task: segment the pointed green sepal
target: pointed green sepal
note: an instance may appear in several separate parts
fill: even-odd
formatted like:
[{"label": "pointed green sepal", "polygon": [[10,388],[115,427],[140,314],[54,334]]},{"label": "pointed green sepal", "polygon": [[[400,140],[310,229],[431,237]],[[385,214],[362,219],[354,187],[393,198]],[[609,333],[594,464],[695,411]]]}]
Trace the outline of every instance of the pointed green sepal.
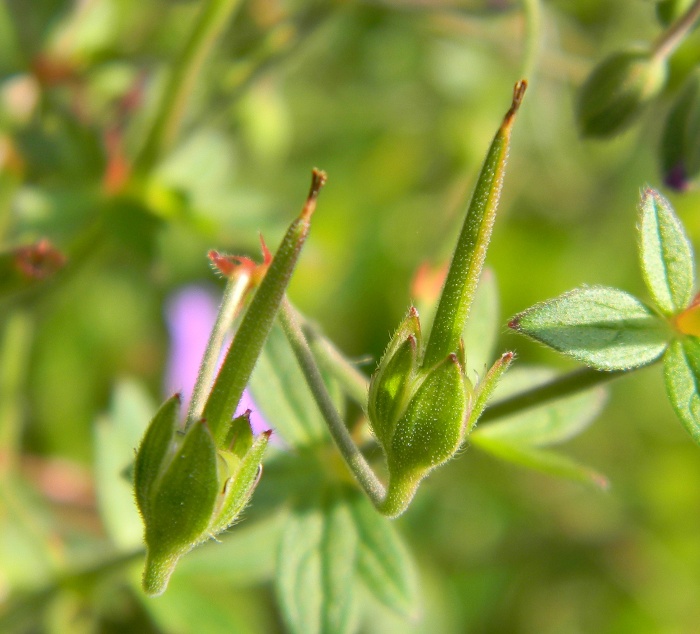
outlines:
[{"label": "pointed green sepal", "polygon": [[166,457],[175,450],[174,440],[177,427],[180,408],[180,397],[177,393],[162,405],[153,418],[144,436],[137,452],[134,467],[134,487],[137,504],[142,515],[146,521],[150,516],[151,501],[155,483],[162,474],[167,463]]},{"label": "pointed green sepal", "polygon": [[390,445],[396,424],[406,406],[405,399],[408,386],[415,373],[417,366],[417,359],[421,343],[421,336],[419,318],[416,309],[412,307],[392,338],[370,382],[368,404],[368,413],[372,430],[382,446]]},{"label": "pointed green sepal", "polygon": [[230,454],[233,459],[229,464],[236,465],[225,482],[209,530],[211,534],[215,535],[230,527],[247,505],[259,481],[262,471],[262,458],[272,432],[267,430],[256,438],[243,458]]},{"label": "pointed green sepal", "polygon": [[204,423],[195,423],[188,431],[180,447],[152,492],[149,516],[145,517],[146,529],[145,538],[148,551],[147,562],[143,580],[144,589],[150,595],[162,594],[178,558],[209,536],[206,531],[210,521],[219,489],[216,450],[211,433]]},{"label": "pointed green sepal", "polygon": [[513,352],[506,352],[494,363],[483,378],[477,384],[475,388],[473,402],[469,415],[466,432],[466,436],[472,431],[502,377],[511,365],[515,355]]},{"label": "pointed green sepal", "polygon": [[236,455],[238,458],[243,459],[253,445],[254,439],[250,421],[251,410],[247,410],[240,416],[234,418],[230,425],[227,435],[225,444],[229,451]]}]

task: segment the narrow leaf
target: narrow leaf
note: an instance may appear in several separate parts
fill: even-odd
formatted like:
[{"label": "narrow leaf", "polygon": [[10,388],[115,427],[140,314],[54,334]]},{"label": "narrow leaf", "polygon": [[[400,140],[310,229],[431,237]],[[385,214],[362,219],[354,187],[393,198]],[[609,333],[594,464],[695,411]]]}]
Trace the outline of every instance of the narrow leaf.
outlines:
[{"label": "narrow leaf", "polygon": [[478,447],[506,461],[539,471],[550,476],[560,477],[575,481],[593,485],[605,490],[609,484],[605,476],[560,454],[549,451],[523,445],[518,445],[482,435],[472,434],[471,438]]},{"label": "narrow leaf", "polygon": [[365,497],[357,496],[351,507],[352,515],[359,537],[358,572],[362,580],[375,598],[388,608],[405,617],[416,619],[420,616],[420,601],[415,563],[397,531],[389,520],[378,513],[370,504]]},{"label": "narrow leaf", "polygon": [[640,205],[640,217],[638,238],[642,272],[652,298],[661,311],[667,315],[675,314],[687,306],[691,299],[694,286],[694,260],[691,246],[682,224],[674,212],[669,202],[655,190],[647,188],[643,192]]},{"label": "narrow leaf", "polygon": [[665,356],[665,378],[667,393],[672,406],[683,425],[696,443],[700,445],[700,341],[692,336],[674,341],[670,346]]},{"label": "narrow leaf", "polygon": [[508,325],[524,334],[584,363],[599,370],[624,370],[642,366],[652,362],[661,355],[666,347],[670,332],[668,326],[640,301],[627,293],[618,289],[606,287],[585,287],[570,291],[554,299],[538,304],[514,317]]},{"label": "narrow leaf", "polygon": [[290,631],[297,634],[341,634],[352,631],[355,625],[355,604],[354,589],[358,539],[348,506],[342,498],[336,498],[322,505],[315,505],[298,508],[290,515],[282,537],[278,560],[276,585],[282,611]]}]

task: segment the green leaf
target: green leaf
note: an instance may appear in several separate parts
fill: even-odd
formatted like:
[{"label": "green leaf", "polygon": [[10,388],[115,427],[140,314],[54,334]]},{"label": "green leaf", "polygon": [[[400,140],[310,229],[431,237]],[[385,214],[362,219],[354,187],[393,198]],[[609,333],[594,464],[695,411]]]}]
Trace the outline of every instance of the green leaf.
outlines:
[{"label": "green leaf", "polygon": [[523,445],[519,445],[485,436],[480,436],[477,442],[472,433],[472,438],[480,448],[506,461],[539,471],[551,476],[560,477],[588,484],[592,484],[603,489],[608,488],[608,480],[601,474],[589,468],[579,464],[568,457],[549,451]]},{"label": "green leaf", "polygon": [[[596,387],[585,391],[549,402],[522,412],[501,418],[497,422],[480,425],[471,435],[471,440],[478,445],[482,439],[506,442],[534,447],[540,447],[565,442],[582,432],[601,412],[606,400],[606,390],[602,387]],[[555,376],[555,372],[547,368],[537,367],[517,367],[506,374],[496,390],[496,396],[499,400],[549,382]]]},{"label": "green leaf", "polygon": [[670,345],[665,357],[665,380],[668,397],[678,417],[695,442],[700,445],[700,397],[699,393],[700,381],[700,341],[694,337],[687,337],[675,341]]},{"label": "green leaf", "polygon": [[154,406],[149,396],[141,384],[127,380],[119,382],[113,392],[109,414],[98,419],[94,427],[95,455],[95,478],[97,498],[101,517],[106,530],[114,543],[122,549],[136,548],[143,543],[143,526],[134,503],[134,491],[131,484],[124,475],[134,463],[134,450],[143,434],[146,427],[153,414]]},{"label": "green leaf", "polygon": [[[594,470],[573,461],[569,458],[549,451],[541,451],[540,447],[562,443],[579,434],[595,419],[602,409],[606,399],[606,390],[600,386],[500,419],[497,423],[487,423],[477,428],[470,436],[472,444],[504,460],[551,475],[594,484],[602,488],[607,486],[606,478]],[[502,399],[548,382],[556,375],[548,368],[529,367],[525,368],[519,367],[506,374],[496,391],[496,395]]]},{"label": "green leaf", "polygon": [[325,424],[285,335],[279,323],[274,323],[251,378],[249,386],[254,400],[263,416],[274,429],[274,433],[293,447],[302,447],[316,444],[327,437]]},{"label": "green leaf", "polygon": [[618,289],[606,287],[584,287],[575,289],[556,298],[536,305],[514,317],[508,326],[596,369],[609,371],[630,369],[651,363],[663,353],[670,335],[670,328],[647,307],[631,295]]},{"label": "green leaf", "polygon": [[642,271],[647,286],[654,302],[665,315],[672,315],[682,310],[690,303],[694,286],[694,260],[691,246],[682,224],[675,214],[669,202],[656,191],[648,188],[643,191],[640,205],[639,244]]},{"label": "green leaf", "polygon": [[290,515],[282,537],[278,558],[276,585],[281,608],[286,622],[291,632],[301,634],[340,634],[353,631],[356,619],[354,588],[358,546],[358,538],[348,504],[341,496],[336,496],[322,504],[298,507]]},{"label": "green leaf", "polygon": [[375,598],[388,608],[405,617],[417,619],[421,611],[417,572],[413,559],[398,533],[390,521],[375,510],[364,496],[357,496],[351,506],[352,516],[359,536],[358,571],[360,577]]},{"label": "green leaf", "polygon": [[466,326],[463,332],[466,353],[467,369],[465,375],[469,378],[473,378],[474,374],[482,376],[491,363],[495,353],[495,349],[501,327],[499,298],[498,287],[495,274],[492,269],[486,267],[483,271],[477,288]]}]

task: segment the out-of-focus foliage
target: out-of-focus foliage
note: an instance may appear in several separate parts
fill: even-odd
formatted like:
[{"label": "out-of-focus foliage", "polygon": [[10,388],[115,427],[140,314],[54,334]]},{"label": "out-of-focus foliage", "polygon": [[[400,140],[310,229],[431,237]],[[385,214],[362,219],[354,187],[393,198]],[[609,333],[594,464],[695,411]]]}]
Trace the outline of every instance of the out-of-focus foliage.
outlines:
[{"label": "out-of-focus foliage", "polygon": [[[208,248],[255,255],[260,231],[275,245],[304,195],[311,166],[323,167],[330,176],[289,295],[351,358],[373,358],[364,369],[369,373],[409,303],[411,282],[420,263],[441,264],[451,250],[467,197],[513,84],[520,77],[532,23],[530,90],[519,119],[489,261],[497,275],[502,315],[510,315],[586,282],[623,288],[648,300],[638,269],[633,228],[639,187],[661,181],[657,158],[665,116],[699,58],[700,36],[692,32],[670,59],[666,88],[628,131],[609,142],[582,141],[575,120],[576,93],[601,59],[638,41],[652,42],[662,30],[655,1],[551,0],[542,3],[487,0],[378,0],[374,1],[248,0],[242,3],[194,83],[179,135],[145,182],[124,186],[155,112],[159,92],[203,4],[200,0],[8,0],[0,5],[0,256],[48,240],[64,264],[44,278],[0,286],[0,620],[6,631],[271,632],[286,630],[272,583],[279,548],[304,509],[303,501],[277,512],[290,491],[313,490],[317,469],[340,469],[333,461],[311,467],[279,444],[245,517],[220,543],[207,544],[184,560],[164,597],[152,601],[140,594],[139,520],[114,475],[127,479],[134,446],[163,395],[162,379],[169,342],[164,313],[167,298],[186,283],[216,284],[205,257]],[[410,511],[391,527],[408,545],[420,574],[421,617],[410,625],[385,607],[391,601],[404,606],[413,589],[397,588],[393,599],[373,593],[370,563],[358,560],[362,632],[694,632],[700,619],[700,459],[665,398],[660,367],[654,366],[614,385],[606,413],[568,447],[569,454],[610,478],[607,493],[511,466],[471,448],[424,484]],[[496,350],[515,349],[520,360],[569,370],[570,363],[504,329]],[[700,239],[700,198],[693,188],[670,199],[695,245]],[[354,498],[343,501],[342,513],[354,512]],[[317,428],[287,432],[316,438]],[[523,18],[537,4],[539,20]]]}]

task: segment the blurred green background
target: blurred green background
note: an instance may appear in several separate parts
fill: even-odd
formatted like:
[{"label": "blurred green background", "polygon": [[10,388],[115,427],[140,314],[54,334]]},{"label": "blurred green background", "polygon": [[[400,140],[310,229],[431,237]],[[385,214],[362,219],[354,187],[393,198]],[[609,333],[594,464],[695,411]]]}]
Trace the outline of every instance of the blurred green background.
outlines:
[{"label": "blurred green background", "polygon": [[[115,551],[99,516],[93,471],[95,425],[113,405],[115,388],[134,390],[154,403],[161,400],[168,342],[163,306],[172,292],[192,282],[222,288],[205,259],[208,248],[258,257],[258,231],[274,247],[304,200],[311,166],[329,172],[311,234],[289,294],[351,358],[378,357],[410,301],[411,280],[422,262],[438,265],[448,257],[483,156],[524,68],[529,30],[524,3],[505,0],[395,0],[359,1],[245,0],[208,58],[193,88],[180,133],[138,194],[119,190],[119,171],[137,156],[157,104],[157,97],[203,3],[195,0],[7,0],[0,5],[0,233],[5,250],[46,238],[69,259],[59,274],[1,296],[2,358],[1,397],[0,616],[12,608],[18,592],[48,589],[16,631],[189,632],[204,603],[211,613],[199,632],[274,632],[282,629],[265,568],[251,573],[201,568],[201,585],[173,586],[171,599],[145,600],[122,571],[50,589],[61,573]],[[613,383],[609,405],[596,423],[567,447],[570,453],[610,477],[611,489],[604,493],[510,467],[470,449],[426,482],[409,512],[396,523],[419,561],[427,615],[414,631],[559,633],[598,632],[697,633],[700,614],[700,463],[698,451],[676,420],[665,397],[660,367],[651,367]],[[645,298],[635,250],[635,212],[640,186],[661,186],[657,157],[661,125],[680,80],[700,57],[700,36],[693,34],[673,57],[668,89],[632,130],[609,142],[584,142],[578,137],[573,115],[574,91],[604,54],[634,43],[654,40],[661,31],[652,0],[543,0],[538,29],[532,34],[530,88],[515,129],[502,206],[488,260],[500,285],[503,335],[498,348],[516,350],[519,364],[543,363],[565,370],[575,366],[505,330],[509,315],[583,283],[614,285]],[[670,195],[695,244],[700,240],[699,194]],[[407,631],[407,626],[379,611],[361,625],[363,632]],[[246,522],[234,529],[245,553]],[[189,617],[163,607],[177,603]]]}]

